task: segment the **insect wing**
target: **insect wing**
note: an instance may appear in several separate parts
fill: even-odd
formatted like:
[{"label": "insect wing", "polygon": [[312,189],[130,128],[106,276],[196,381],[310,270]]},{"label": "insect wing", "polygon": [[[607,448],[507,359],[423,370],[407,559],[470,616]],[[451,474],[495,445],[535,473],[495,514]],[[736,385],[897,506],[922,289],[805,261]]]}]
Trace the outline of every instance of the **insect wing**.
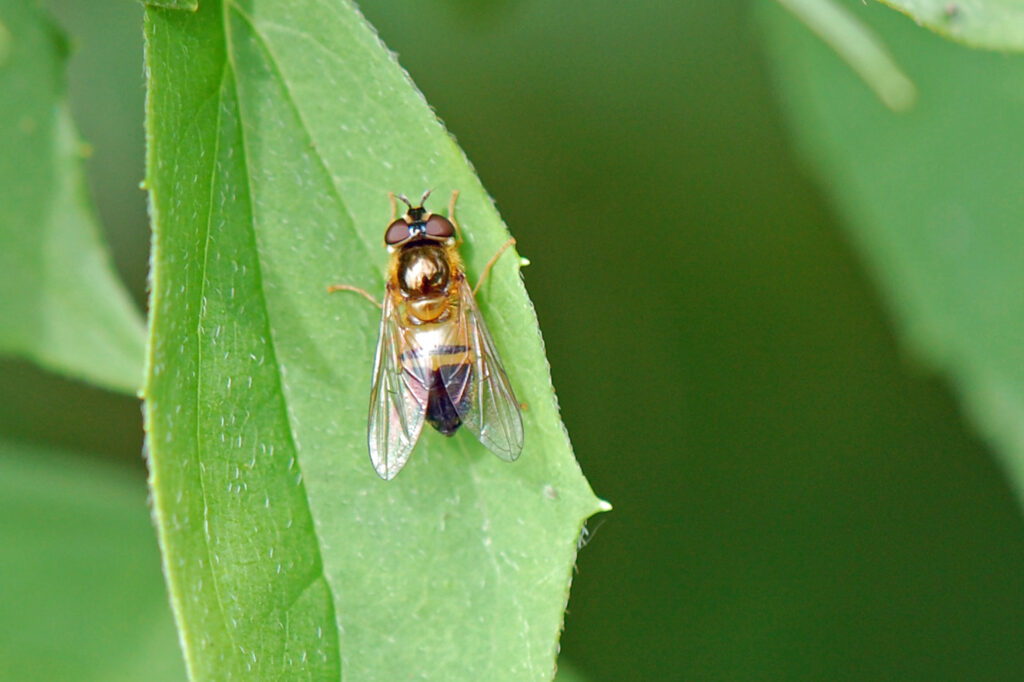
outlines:
[{"label": "insect wing", "polygon": [[417,378],[404,370],[401,360],[402,353],[410,349],[406,343],[414,338],[403,333],[398,311],[388,294],[384,303],[375,361],[368,425],[368,442],[371,461],[377,473],[386,480],[393,478],[407,462],[421,432],[427,407],[427,391]]},{"label": "insect wing", "polygon": [[459,289],[460,303],[457,323],[460,327],[460,333],[470,347],[471,372],[457,371],[443,377],[446,391],[454,404],[463,425],[497,456],[510,462],[520,457],[524,441],[523,424],[519,406],[468,283],[463,279]]}]

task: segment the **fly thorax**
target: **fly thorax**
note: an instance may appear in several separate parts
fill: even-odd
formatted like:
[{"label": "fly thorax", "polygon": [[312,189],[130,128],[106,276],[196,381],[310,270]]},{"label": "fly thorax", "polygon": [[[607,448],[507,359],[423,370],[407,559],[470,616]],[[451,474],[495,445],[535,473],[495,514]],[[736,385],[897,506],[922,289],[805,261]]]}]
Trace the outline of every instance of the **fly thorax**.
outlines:
[{"label": "fly thorax", "polygon": [[429,243],[404,246],[399,254],[398,275],[399,287],[408,307],[408,312],[420,321],[427,322],[438,320],[446,311],[448,304],[448,292],[451,281],[451,271],[444,248],[438,245]]},{"label": "fly thorax", "polygon": [[446,295],[451,277],[450,268],[443,247],[430,243],[405,246],[399,255],[398,274],[399,284],[402,294],[407,297],[438,295]]}]

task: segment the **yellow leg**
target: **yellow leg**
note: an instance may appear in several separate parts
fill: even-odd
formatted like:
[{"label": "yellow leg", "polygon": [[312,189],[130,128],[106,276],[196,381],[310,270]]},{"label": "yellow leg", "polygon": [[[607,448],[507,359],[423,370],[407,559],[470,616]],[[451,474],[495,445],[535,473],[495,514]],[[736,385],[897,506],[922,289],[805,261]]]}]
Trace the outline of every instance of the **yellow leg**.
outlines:
[{"label": "yellow leg", "polygon": [[397,212],[397,208],[396,195],[392,192],[388,192],[388,195],[390,202],[392,210],[392,214],[389,223],[394,222],[398,215]]},{"label": "yellow leg", "polygon": [[327,286],[328,293],[333,293],[339,291],[347,291],[359,294],[365,298],[378,308],[382,309],[382,304],[376,300],[373,296],[363,289],[349,285],[341,284]]},{"label": "yellow leg", "polygon": [[456,234],[456,246],[460,246],[462,242],[461,231],[455,217],[455,207],[456,201],[459,195],[459,190],[453,190],[449,205],[448,218],[455,228]]},{"label": "yellow leg", "polygon": [[481,276],[473,290],[473,294],[475,295],[486,279],[497,260],[508,248],[516,243],[515,238],[510,238],[492,257],[486,265]]}]

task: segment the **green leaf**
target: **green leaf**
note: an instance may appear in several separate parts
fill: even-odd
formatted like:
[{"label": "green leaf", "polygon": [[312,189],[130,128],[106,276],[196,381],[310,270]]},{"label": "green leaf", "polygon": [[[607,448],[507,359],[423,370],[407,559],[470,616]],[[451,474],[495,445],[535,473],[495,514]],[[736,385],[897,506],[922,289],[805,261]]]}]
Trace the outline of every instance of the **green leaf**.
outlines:
[{"label": "green leaf", "polygon": [[878,0],[884,4],[903,12],[919,24],[925,26],[939,34],[971,46],[990,49],[1019,51],[1024,49],[1024,5],[1018,0]]},{"label": "green leaf", "polygon": [[6,63],[10,55],[12,39],[9,29],[0,21],[0,68],[6,65]]},{"label": "green leaf", "polygon": [[898,56],[920,88],[920,102],[909,114],[896,115],[879,106],[841,63],[785,14],[768,12],[768,44],[777,68],[777,80],[796,140],[845,220],[911,347],[929,363],[947,374],[957,389],[972,420],[995,447],[1021,499],[1024,503],[1024,242],[1024,203],[1021,199],[1020,182],[1024,145],[1018,130],[1024,106],[1016,91],[1024,75],[1023,58],[971,51],[936,38],[889,13],[875,15],[875,26],[888,44],[898,47]]},{"label": "green leaf", "polygon": [[366,413],[379,312],[359,296],[325,293],[331,283],[346,283],[382,293],[386,258],[381,239],[390,213],[387,191],[416,194],[432,187],[437,209],[455,187],[461,190],[457,213],[464,232],[463,255],[473,278],[507,238],[504,226],[466,159],[370,28],[349,3],[225,3],[209,1],[194,14],[146,9],[148,170],[154,225],[150,374],[146,392],[153,493],[165,564],[193,679],[289,678],[403,679],[425,675],[448,680],[550,679],[582,520],[607,506],[595,498],[576,464],[558,414],[534,313],[518,276],[519,262],[511,250],[499,260],[479,299],[520,400],[525,401],[526,447],[518,463],[502,463],[465,432],[450,439],[425,432],[408,466],[390,483],[377,478],[366,455]]},{"label": "green leaf", "polygon": [[114,682],[180,680],[185,676],[181,656],[159,569],[159,559],[146,504],[143,478],[129,476],[104,464],[0,440],[0,571],[4,586],[0,593],[0,666],[4,679],[22,682],[64,680]]},{"label": "green leaf", "polygon": [[0,88],[4,102],[0,109],[0,253],[0,352],[20,355],[56,371],[112,389],[133,393],[138,390],[143,375],[144,335],[141,319],[114,273],[87,200],[81,170],[82,145],[75,134],[65,101],[63,72],[65,48],[63,40],[35,4],[17,0],[0,0]]},{"label": "green leaf", "polygon": [[144,4],[149,6],[189,11],[196,11],[198,8],[198,0],[144,0]]},{"label": "green leaf", "polygon": [[906,110],[913,104],[916,94],[912,83],[894,61],[884,45],[853,13],[846,10],[839,3],[832,0],[778,0],[779,3],[799,18],[855,70],[887,106],[898,111]]}]

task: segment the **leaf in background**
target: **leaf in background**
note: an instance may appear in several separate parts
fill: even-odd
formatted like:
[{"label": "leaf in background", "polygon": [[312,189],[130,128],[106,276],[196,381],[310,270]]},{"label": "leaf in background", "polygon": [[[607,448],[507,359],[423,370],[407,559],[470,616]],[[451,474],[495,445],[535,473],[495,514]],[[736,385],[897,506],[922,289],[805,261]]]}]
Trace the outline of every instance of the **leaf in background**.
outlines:
[{"label": "leaf in background", "polygon": [[22,682],[64,680],[113,682],[183,680],[184,670],[159,568],[159,559],[146,504],[144,481],[98,462],[88,462],[31,447],[0,441],[0,574],[4,577],[0,596],[0,667],[4,679]]},{"label": "leaf in background", "polygon": [[407,468],[391,483],[377,478],[366,453],[366,412],[379,311],[357,296],[325,293],[327,285],[341,282],[382,293],[386,254],[380,242],[390,211],[386,193],[434,190],[433,209],[443,207],[453,187],[462,190],[457,212],[466,240],[462,250],[473,278],[508,236],[499,217],[461,152],[359,14],[347,2],[221,3],[210,0],[194,14],[149,7],[146,14],[149,159],[155,237],[151,367],[146,396],[156,511],[174,603],[194,679],[225,679],[259,672],[263,678],[401,679],[426,674],[445,680],[550,679],[582,520],[607,506],[594,497],[574,459],[557,411],[540,336],[511,251],[500,260],[479,299],[520,399],[526,403],[526,448],[516,464],[501,462],[465,432],[452,439],[425,432]]},{"label": "leaf in background", "polygon": [[138,390],[143,375],[144,339],[142,321],[114,274],[86,197],[81,171],[81,145],[75,134],[64,97],[64,41],[35,4],[17,0],[0,0],[0,89],[4,99],[0,111],[0,255],[0,352],[21,355],[51,369],[115,390],[132,393]]},{"label": "leaf in background", "polygon": [[977,427],[992,441],[1020,498],[1024,503],[1024,266],[1024,140],[1018,132],[1024,109],[1018,86],[1024,77],[1024,59],[972,51],[936,38],[895,13],[859,7],[897,54],[921,92],[919,103],[909,114],[897,115],[885,110],[823,45],[785,14],[772,10],[767,13],[768,44],[777,68],[777,82],[797,142],[845,219],[912,348],[950,376]]},{"label": "leaf in background", "polygon": [[1021,51],[1024,47],[1024,6],[1017,0],[878,0],[906,14],[922,25],[942,35],[975,47],[991,49]]},{"label": "leaf in background", "polygon": [[906,110],[913,104],[916,94],[912,83],[893,60],[886,47],[852,12],[848,11],[836,0],[776,0],[799,18],[857,72],[887,106],[896,111]]},{"label": "leaf in background", "polygon": [[160,7],[170,9],[175,9],[191,11],[196,11],[198,8],[198,0],[147,0],[146,4],[156,7]]}]

